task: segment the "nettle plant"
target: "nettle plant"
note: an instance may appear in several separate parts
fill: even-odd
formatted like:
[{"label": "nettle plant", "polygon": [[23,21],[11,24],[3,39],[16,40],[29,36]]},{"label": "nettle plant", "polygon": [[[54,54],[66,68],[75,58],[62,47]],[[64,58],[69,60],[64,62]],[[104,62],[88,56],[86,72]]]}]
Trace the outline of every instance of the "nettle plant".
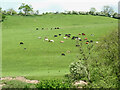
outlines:
[{"label": "nettle plant", "polygon": [[83,39],[79,40],[76,40],[77,45],[79,45],[78,49],[79,47],[79,52],[80,52],[78,56],[77,54],[78,61],[73,63],[71,63],[70,68],[70,75],[72,79],[73,80],[75,80],[73,81],[81,79],[90,81],[90,73],[89,69],[90,65],[89,67],[90,58],[92,53],[93,47],[94,45],[92,44],[94,44],[92,40],[90,41]]}]

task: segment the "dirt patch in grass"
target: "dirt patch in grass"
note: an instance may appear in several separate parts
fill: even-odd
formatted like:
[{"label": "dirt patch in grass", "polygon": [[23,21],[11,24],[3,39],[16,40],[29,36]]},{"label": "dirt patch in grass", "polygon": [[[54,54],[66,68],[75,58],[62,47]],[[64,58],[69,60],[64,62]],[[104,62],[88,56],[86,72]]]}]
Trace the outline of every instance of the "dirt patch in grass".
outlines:
[{"label": "dirt patch in grass", "polygon": [[0,78],[0,80],[18,80],[23,82],[35,84],[39,83],[39,81],[37,80],[31,80],[24,78],[26,77],[20,76],[18,77],[14,77],[16,78],[10,77],[6,77]]}]

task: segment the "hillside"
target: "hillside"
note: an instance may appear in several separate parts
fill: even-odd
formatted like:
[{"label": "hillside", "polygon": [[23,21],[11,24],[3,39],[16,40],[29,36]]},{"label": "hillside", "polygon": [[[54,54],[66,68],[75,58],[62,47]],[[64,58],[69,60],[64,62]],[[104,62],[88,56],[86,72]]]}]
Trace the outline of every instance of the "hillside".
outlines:
[{"label": "hillside", "polygon": [[[77,57],[75,57],[79,54],[79,50],[76,46],[75,48],[76,42],[75,40],[71,40],[71,38],[67,39],[63,38],[65,34],[69,34],[69,33],[73,36],[77,36],[83,38],[85,37],[77,35],[80,33],[85,33],[87,38],[94,41],[98,41],[101,37],[105,36],[112,31],[117,29],[117,20],[112,18],[99,16],[83,15],[45,15],[43,16],[27,16],[29,17],[21,16],[7,16],[7,20],[4,21],[2,25],[2,39],[3,41],[2,46],[3,44],[2,51],[2,59],[3,57],[2,64],[3,69],[2,67],[3,72],[2,73],[3,77],[8,76],[25,76],[34,79],[55,78],[61,78],[67,73],[69,73],[69,66],[72,62],[77,60]],[[44,41],[44,37],[49,37],[47,38],[56,41],[53,43],[51,43]],[[61,28],[57,30],[53,29],[51,31],[51,28],[56,28],[54,27],[59,27]],[[61,56],[62,51],[63,52],[67,55],[65,56]],[[61,34],[61,36],[55,37],[53,36],[59,34]],[[18,44],[22,41],[24,44],[22,45]],[[66,53],[66,51],[71,51],[70,53]],[[38,26],[39,30],[35,30]],[[95,34],[92,38],[91,34]],[[60,43],[60,41],[64,41],[64,43]],[[43,39],[38,39],[38,37],[40,37]],[[44,27],[44,30],[40,29]]]}]

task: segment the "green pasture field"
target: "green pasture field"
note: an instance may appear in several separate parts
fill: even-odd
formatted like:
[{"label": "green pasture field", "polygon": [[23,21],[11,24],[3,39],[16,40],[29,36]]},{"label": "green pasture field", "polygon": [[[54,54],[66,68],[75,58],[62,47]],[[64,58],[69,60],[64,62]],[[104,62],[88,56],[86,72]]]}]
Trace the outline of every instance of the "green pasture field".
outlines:
[{"label": "green pasture field", "polygon": [[[14,77],[19,76],[24,76],[30,79],[36,79],[40,80],[42,79],[63,78],[65,74],[69,73],[69,65],[73,62],[78,60],[76,55],[79,55],[79,48],[74,45],[76,45],[76,41],[75,40],[71,40],[71,38],[65,40],[64,38],[63,38],[65,34],[71,34],[71,36],[78,36],[83,39],[86,37],[89,39],[87,40],[99,41],[101,37],[105,36],[106,35],[112,31],[117,29],[117,26],[118,20],[112,18],[100,16],[82,15],[68,15],[56,14],[58,15],[53,15],[33,16],[7,16],[7,18],[2,24],[2,75],[3,77],[10,76]],[[44,37],[48,37],[48,39],[53,40],[54,40],[54,43],[50,42],[44,41]],[[86,35],[87,36],[82,36],[78,35],[80,33],[85,33]],[[51,28],[56,28],[54,27],[59,27],[61,28],[57,30],[53,29],[51,31]],[[62,34],[61,36],[55,37],[53,36],[58,34]],[[62,51],[66,54],[65,56],[61,56]],[[20,45],[21,40],[25,44],[21,45]],[[84,47],[86,47],[85,41],[83,41],[84,43]],[[36,30],[36,27],[40,28],[38,29],[40,30]],[[38,37],[42,37],[42,39],[38,39]],[[64,43],[60,43],[60,41],[64,41]],[[66,53],[69,49],[70,53]],[[42,28],[46,28],[44,30],[40,29]],[[95,34],[92,37],[91,34]],[[26,48],[26,50],[23,49]]]}]

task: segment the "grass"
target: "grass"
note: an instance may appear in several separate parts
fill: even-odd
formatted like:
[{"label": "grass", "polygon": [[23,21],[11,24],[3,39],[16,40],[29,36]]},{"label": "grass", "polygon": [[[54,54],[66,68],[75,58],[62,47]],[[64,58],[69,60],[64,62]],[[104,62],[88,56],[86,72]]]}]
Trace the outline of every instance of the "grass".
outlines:
[{"label": "grass", "polygon": [[[77,60],[77,57],[76,57],[79,53],[79,51],[77,47],[75,47],[76,43],[76,41],[70,39],[66,40],[63,39],[65,33],[71,33],[73,37],[73,35],[78,36],[78,34],[83,32],[87,35],[85,37],[81,36],[78,37],[84,38],[86,37],[91,39],[94,41],[99,41],[100,38],[106,35],[117,28],[117,20],[112,18],[106,17],[97,16],[85,15],[64,15],[58,14],[60,15],[54,15],[34,16],[27,16],[29,17],[21,16],[7,16],[7,20],[2,24],[3,29],[2,30],[2,46],[3,44],[2,51],[2,75],[3,77],[8,76],[14,76],[12,77],[19,76],[24,76],[30,79],[39,79],[37,80],[46,79],[59,78],[63,78],[66,73],[69,73],[69,64]],[[42,27],[47,28],[55,27],[59,27],[62,29],[58,30],[50,30],[44,29],[46,30],[41,30]],[[56,42],[52,43],[51,43],[43,41],[43,38],[46,36],[50,39],[52,39]],[[61,32],[62,36],[55,38],[54,35],[57,34],[57,35]],[[24,41],[24,45],[19,45],[20,41]],[[65,55],[67,56],[61,56],[62,51],[63,52],[67,54]],[[62,40],[66,41],[64,43],[60,43],[61,39]],[[71,50],[71,53],[66,53],[67,50]],[[92,34],[96,35],[94,37],[90,36]],[[37,32],[36,27],[40,28]],[[38,39],[39,35],[42,39]],[[28,48],[25,51],[24,48]]]}]

